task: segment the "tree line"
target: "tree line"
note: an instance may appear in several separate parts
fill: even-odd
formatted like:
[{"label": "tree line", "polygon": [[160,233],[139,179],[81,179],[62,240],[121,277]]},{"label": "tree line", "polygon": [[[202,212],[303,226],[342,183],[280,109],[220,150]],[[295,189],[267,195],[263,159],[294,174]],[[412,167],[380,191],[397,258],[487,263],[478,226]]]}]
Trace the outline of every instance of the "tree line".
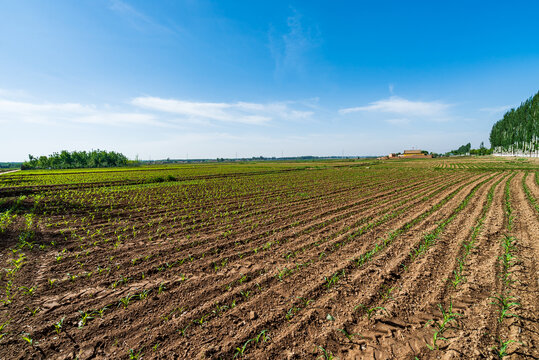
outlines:
[{"label": "tree line", "polygon": [[517,109],[512,109],[505,113],[502,119],[496,122],[493,127],[490,134],[490,140],[491,146],[495,153],[503,154],[522,155],[536,155],[539,148],[539,92],[520,105]]},{"label": "tree line", "polygon": [[129,164],[129,161],[125,155],[112,151],[108,152],[103,150],[93,150],[88,152],[84,151],[77,151],[69,152],[64,150],[59,153],[56,152],[51,155],[36,157],[29,155],[29,160],[22,164],[21,169],[61,169],[84,168],[91,168],[110,167],[125,166]]}]

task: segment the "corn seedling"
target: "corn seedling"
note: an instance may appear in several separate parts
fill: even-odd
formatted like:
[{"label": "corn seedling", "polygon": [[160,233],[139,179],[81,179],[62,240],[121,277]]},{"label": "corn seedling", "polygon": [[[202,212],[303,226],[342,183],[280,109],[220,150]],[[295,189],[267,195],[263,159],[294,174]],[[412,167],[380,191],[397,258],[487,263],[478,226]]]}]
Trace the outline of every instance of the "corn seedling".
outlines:
[{"label": "corn seedling", "polygon": [[161,283],[159,286],[158,290],[158,294],[161,294],[166,288],[167,287],[163,284],[165,283]]},{"label": "corn seedling", "polygon": [[7,333],[8,332],[4,332],[4,330],[7,326],[11,320],[12,319],[10,319],[6,321],[0,325],[0,339],[2,339]]},{"label": "corn seedling", "polygon": [[142,291],[138,295],[139,300],[142,300],[147,298],[151,290],[147,289]]},{"label": "corn seedling", "polygon": [[129,294],[124,297],[120,298],[120,300],[118,306],[120,306],[121,305],[124,309],[128,309],[127,308],[131,300],[132,299],[136,296],[135,295],[131,295]]},{"label": "corn seedling", "polygon": [[494,301],[490,303],[496,305],[499,307],[497,310],[499,314],[498,320],[499,324],[503,322],[504,318],[513,317],[518,317],[518,315],[509,312],[514,308],[520,306],[520,304],[511,300],[516,298],[514,296],[510,296],[505,294],[496,294],[490,298],[494,299]]},{"label": "corn seedling", "polygon": [[22,286],[18,288],[20,289],[18,290],[22,290],[23,295],[28,295],[32,296],[34,295],[37,288],[37,286],[29,287]]},{"label": "corn seedling", "polygon": [[80,315],[81,313],[81,317],[78,323],[78,328],[81,328],[85,326],[89,320],[93,319],[93,312],[84,312],[80,310],[79,311]]},{"label": "corn seedling", "polygon": [[506,341],[499,339],[498,341],[498,345],[492,347],[492,349],[497,357],[502,360],[505,356],[509,355],[507,351],[508,346],[512,343],[520,343],[520,342],[513,340],[510,339]]},{"label": "corn seedling", "polygon": [[103,308],[96,311],[96,312],[100,317],[101,319],[103,316],[105,311],[108,310],[108,306],[107,306],[103,307]]},{"label": "corn seedling", "polygon": [[357,311],[358,309],[362,309],[369,320],[371,319],[371,317],[379,311],[386,311],[386,309],[385,308],[380,306],[376,307],[369,308],[362,304],[358,304],[360,305],[355,306],[354,311]]},{"label": "corn seedling", "polygon": [[36,343],[30,336],[28,333],[25,333],[21,335],[22,340],[26,341],[30,346],[34,346]]},{"label": "corn seedling", "polygon": [[357,333],[350,333],[345,329],[336,329],[339,331],[351,342],[354,336],[358,336],[361,337],[361,334]]},{"label": "corn seedling", "polygon": [[190,325],[189,323],[188,325],[187,325],[183,328],[179,329],[178,332],[181,336],[186,336],[186,332]]},{"label": "corn seedling", "polygon": [[56,334],[57,333],[59,335],[62,329],[65,317],[63,317],[63,318],[54,324]]},{"label": "corn seedling", "polygon": [[238,358],[242,358],[245,354],[247,348],[250,343],[254,343],[255,345],[259,343],[262,338],[263,343],[267,341],[271,338],[267,335],[267,330],[262,330],[257,336],[253,338],[246,341],[243,345],[244,346],[238,347],[236,348],[236,352],[233,358],[233,359]]},{"label": "corn seedling", "polygon": [[40,307],[36,307],[35,309],[31,309],[30,307],[26,306],[26,307],[30,312],[32,317],[33,316],[34,316],[40,311]]},{"label": "corn seedling", "polygon": [[442,336],[447,329],[450,325],[451,322],[456,322],[456,317],[461,315],[453,312],[453,305],[451,300],[449,306],[446,311],[441,304],[437,304],[442,314],[442,319],[438,321],[432,320],[428,321],[425,326],[429,325],[429,324],[433,323],[435,327],[435,331],[433,335],[433,342],[432,347],[429,343],[427,346],[430,350],[438,349],[438,344],[436,343],[440,340],[448,340]]},{"label": "corn seedling", "polygon": [[142,350],[137,351],[139,352],[135,352],[135,350],[131,349],[129,349],[129,359],[135,359],[133,360],[141,359],[143,355]]},{"label": "corn seedling", "polygon": [[318,348],[321,352],[322,350],[322,355],[321,355],[316,359],[330,360],[334,360],[339,359],[335,357],[331,351],[325,349],[321,346],[318,346]]},{"label": "corn seedling", "polygon": [[330,277],[324,277],[325,285],[329,290],[332,286],[336,285],[340,278],[345,276],[345,271],[344,268],[341,272],[337,272]]}]

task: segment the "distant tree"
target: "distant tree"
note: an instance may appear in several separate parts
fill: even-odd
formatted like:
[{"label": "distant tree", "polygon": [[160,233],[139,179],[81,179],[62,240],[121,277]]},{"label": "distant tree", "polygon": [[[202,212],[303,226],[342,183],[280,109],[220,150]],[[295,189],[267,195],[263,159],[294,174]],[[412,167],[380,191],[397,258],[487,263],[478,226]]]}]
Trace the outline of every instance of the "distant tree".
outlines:
[{"label": "distant tree", "polygon": [[55,169],[81,168],[100,167],[124,166],[128,164],[128,160],[126,156],[120,153],[103,151],[101,150],[93,150],[89,152],[82,151],[80,152],[69,152],[64,150],[59,153],[54,153],[48,156],[42,156],[36,158],[30,154],[28,161],[23,163],[22,168],[25,169],[46,169],[50,168]]},{"label": "distant tree", "polygon": [[506,112],[501,120],[497,121],[493,126],[489,138],[492,148],[498,153],[507,153],[511,154],[520,153],[530,153],[539,151],[539,92],[524,102],[516,109],[512,109]]}]

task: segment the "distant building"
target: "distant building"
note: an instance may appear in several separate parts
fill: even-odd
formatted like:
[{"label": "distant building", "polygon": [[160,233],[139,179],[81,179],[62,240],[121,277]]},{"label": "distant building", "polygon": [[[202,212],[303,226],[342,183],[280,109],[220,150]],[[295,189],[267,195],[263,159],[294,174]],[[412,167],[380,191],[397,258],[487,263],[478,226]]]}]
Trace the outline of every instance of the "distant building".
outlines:
[{"label": "distant building", "polygon": [[400,154],[399,157],[404,158],[432,158],[432,155],[428,155],[423,153],[422,150],[404,150],[404,152],[401,156]]}]

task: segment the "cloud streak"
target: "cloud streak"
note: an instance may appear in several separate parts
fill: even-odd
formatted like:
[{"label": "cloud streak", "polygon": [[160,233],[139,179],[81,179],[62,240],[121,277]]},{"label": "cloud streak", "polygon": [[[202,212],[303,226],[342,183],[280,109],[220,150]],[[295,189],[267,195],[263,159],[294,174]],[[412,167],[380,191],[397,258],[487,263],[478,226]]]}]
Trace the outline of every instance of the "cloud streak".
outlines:
[{"label": "cloud streak", "polygon": [[387,99],[384,99],[373,102],[365,106],[354,107],[341,109],[339,111],[340,114],[347,114],[357,112],[374,112],[394,114],[404,116],[429,117],[439,119],[447,117],[447,112],[451,105],[436,101],[429,102],[419,101],[411,101],[397,96],[393,96]]},{"label": "cloud streak", "polygon": [[37,124],[47,124],[51,125],[58,124],[75,123],[96,124],[114,126],[143,125],[166,126],[166,124],[157,120],[153,114],[144,114],[133,112],[116,112],[108,110],[103,110],[93,105],[85,105],[77,103],[35,103],[0,99],[0,121],[5,123],[12,122],[23,122]]},{"label": "cloud streak", "polygon": [[304,25],[303,16],[294,9],[293,14],[287,18],[287,28],[285,33],[278,33],[272,25],[268,33],[269,47],[270,51],[275,63],[275,75],[283,76],[290,72],[297,72],[301,73],[304,69],[306,60],[307,53],[311,50],[317,47],[320,42],[320,35],[318,30]]},{"label": "cloud streak", "polygon": [[247,102],[198,102],[148,96],[131,99],[127,106],[122,108],[106,106],[87,105],[78,103],[55,103],[14,100],[0,97],[0,122],[4,123],[23,122],[28,123],[54,125],[79,124],[128,127],[133,126],[151,126],[176,128],[185,127],[207,127],[222,124],[237,124],[257,126],[265,125],[277,121],[309,121],[314,113],[313,109],[303,104],[292,102],[259,103]]},{"label": "cloud streak", "polygon": [[109,5],[109,9],[117,13],[126,19],[133,27],[139,31],[143,32],[150,31],[154,31],[164,33],[174,34],[177,32],[172,29],[157,22],[153,19],[145,14],[137,10],[130,5],[120,0],[110,0]]},{"label": "cloud streak", "polygon": [[277,119],[286,120],[297,120],[306,119],[313,115],[313,111],[307,111],[291,108],[289,104],[284,102],[264,104],[259,103],[241,102],[228,103],[222,102],[199,102],[171,99],[166,99],[148,96],[150,97],[138,97],[132,100],[131,104],[144,109],[183,116],[189,120],[205,120],[221,122],[249,124],[250,125],[262,125]]},{"label": "cloud streak", "polygon": [[488,107],[479,109],[480,111],[490,113],[488,114],[493,114],[504,113],[514,107],[510,105],[502,105],[504,106],[492,107]]}]

